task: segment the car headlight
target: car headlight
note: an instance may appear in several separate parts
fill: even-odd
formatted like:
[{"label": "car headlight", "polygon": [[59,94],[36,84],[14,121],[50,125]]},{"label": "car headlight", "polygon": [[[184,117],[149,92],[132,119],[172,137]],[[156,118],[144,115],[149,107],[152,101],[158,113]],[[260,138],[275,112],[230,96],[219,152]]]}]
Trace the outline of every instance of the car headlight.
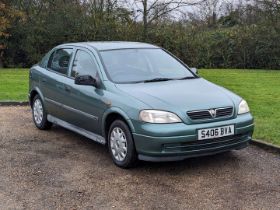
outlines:
[{"label": "car headlight", "polygon": [[154,123],[177,123],[182,122],[180,118],[175,114],[170,112],[157,110],[142,110],[139,115],[140,120],[145,121],[143,122]]},{"label": "car headlight", "polygon": [[239,105],[238,114],[244,114],[249,112],[250,110],[248,105],[246,101],[244,100],[242,100]]}]

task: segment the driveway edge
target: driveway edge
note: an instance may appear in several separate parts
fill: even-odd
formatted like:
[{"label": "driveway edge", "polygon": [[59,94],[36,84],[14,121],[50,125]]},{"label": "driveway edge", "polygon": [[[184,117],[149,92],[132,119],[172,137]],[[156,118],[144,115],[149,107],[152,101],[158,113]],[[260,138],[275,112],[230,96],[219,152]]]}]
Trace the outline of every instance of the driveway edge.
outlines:
[{"label": "driveway edge", "polygon": [[263,140],[255,140],[255,139],[251,141],[251,144],[255,145],[265,150],[270,151],[275,153],[279,153],[280,155],[280,147],[276,145],[262,141]]},{"label": "driveway edge", "polygon": [[0,106],[25,106],[29,105],[29,102],[27,101],[19,101],[21,102],[13,101],[0,101]]}]

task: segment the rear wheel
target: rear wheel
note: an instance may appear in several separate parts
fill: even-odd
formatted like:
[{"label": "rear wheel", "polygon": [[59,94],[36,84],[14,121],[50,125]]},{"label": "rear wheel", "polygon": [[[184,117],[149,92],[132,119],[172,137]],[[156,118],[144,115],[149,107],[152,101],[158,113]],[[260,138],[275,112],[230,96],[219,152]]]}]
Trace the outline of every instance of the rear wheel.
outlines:
[{"label": "rear wheel", "polygon": [[108,134],[108,139],[107,137],[109,151],[113,160],[116,165],[122,168],[128,168],[132,167],[136,164],[137,160],[137,155],[134,144],[132,135],[128,126],[124,122],[120,120],[115,120],[111,125]]},{"label": "rear wheel", "polygon": [[36,127],[42,130],[44,130],[48,129],[53,125],[47,119],[47,114],[43,104],[42,99],[38,96],[40,95],[36,95],[33,100],[32,105],[32,112],[34,124],[36,125]]}]

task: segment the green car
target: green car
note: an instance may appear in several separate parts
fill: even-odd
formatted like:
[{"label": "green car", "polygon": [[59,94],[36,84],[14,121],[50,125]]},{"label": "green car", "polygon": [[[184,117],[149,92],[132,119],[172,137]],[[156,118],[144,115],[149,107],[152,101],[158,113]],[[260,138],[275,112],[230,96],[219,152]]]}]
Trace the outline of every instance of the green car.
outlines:
[{"label": "green car", "polygon": [[107,145],[111,156],[116,165],[123,168],[128,168],[134,165],[138,160],[151,161],[170,161],[181,160],[191,157],[208,155],[233,150],[245,148],[252,137],[254,126],[253,119],[246,101],[237,95],[198,76],[196,69],[189,67],[169,52],[159,47],[150,44],[131,42],[86,42],[82,43],[72,43],[59,45],[46,54],[39,64],[34,65],[30,70],[30,79],[29,98],[32,109],[34,123],[40,129],[49,129],[52,124],[56,124],[102,144]]}]

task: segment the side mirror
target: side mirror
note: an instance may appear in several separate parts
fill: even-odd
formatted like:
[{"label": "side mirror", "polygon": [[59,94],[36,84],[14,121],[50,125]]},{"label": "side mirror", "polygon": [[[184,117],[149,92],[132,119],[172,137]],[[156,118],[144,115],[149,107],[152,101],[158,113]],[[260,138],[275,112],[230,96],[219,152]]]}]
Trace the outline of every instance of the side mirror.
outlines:
[{"label": "side mirror", "polygon": [[190,68],[190,69],[193,73],[198,74],[198,72],[197,68]]},{"label": "side mirror", "polygon": [[97,80],[91,76],[89,75],[79,75],[81,76],[76,76],[75,80],[75,84],[80,85],[84,85],[97,87],[98,86],[97,84]]}]

